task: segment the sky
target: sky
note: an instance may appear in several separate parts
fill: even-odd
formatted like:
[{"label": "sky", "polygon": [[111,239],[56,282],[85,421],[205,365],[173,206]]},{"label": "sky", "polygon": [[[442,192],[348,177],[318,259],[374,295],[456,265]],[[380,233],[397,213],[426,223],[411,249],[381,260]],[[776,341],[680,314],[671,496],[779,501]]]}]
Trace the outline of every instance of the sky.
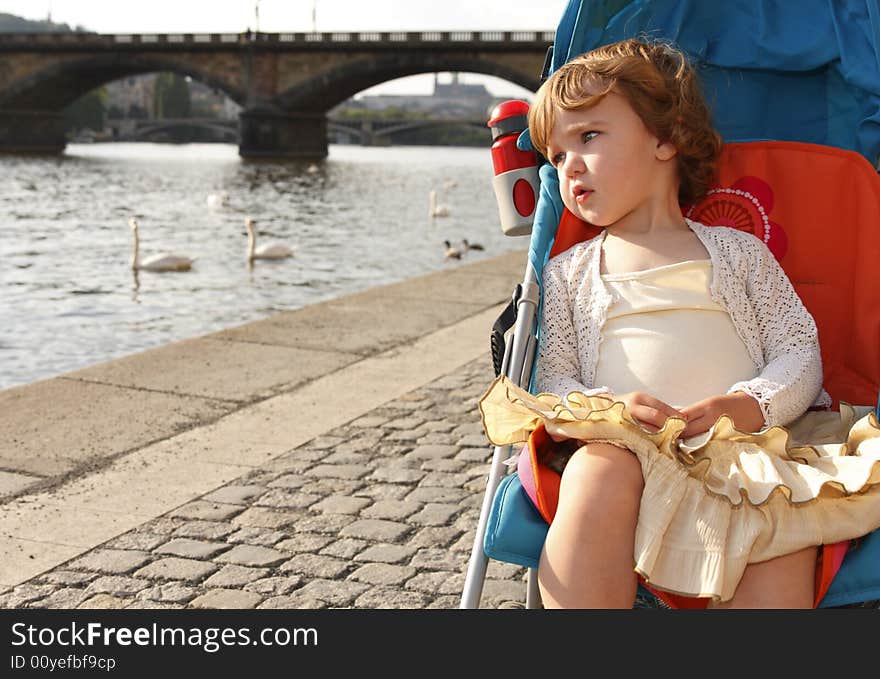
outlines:
[{"label": "sky", "polygon": [[[347,31],[512,30],[555,30],[568,0],[0,0],[0,13],[8,13],[31,19],[45,19],[50,13],[53,22],[79,26],[101,33],[174,33],[241,32],[248,29],[268,32]],[[372,88],[369,94],[398,93],[430,94],[433,87],[433,75],[402,79]],[[483,83],[495,96],[523,96],[527,91],[497,78],[463,74],[461,82]]]}]

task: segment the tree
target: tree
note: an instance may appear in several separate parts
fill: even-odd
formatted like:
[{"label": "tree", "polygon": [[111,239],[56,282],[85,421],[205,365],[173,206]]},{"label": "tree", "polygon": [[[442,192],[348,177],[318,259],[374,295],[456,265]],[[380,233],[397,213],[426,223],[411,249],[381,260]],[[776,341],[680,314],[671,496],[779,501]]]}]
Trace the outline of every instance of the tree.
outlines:
[{"label": "tree", "polygon": [[0,32],[5,33],[25,32],[32,33],[55,32],[87,32],[84,27],[78,25],[73,29],[66,23],[56,23],[46,20],[30,20],[8,13],[0,13]]},{"label": "tree", "polygon": [[101,87],[89,92],[78,99],[64,109],[65,126],[67,130],[74,131],[89,128],[97,132],[103,129],[106,115],[105,106],[107,95],[105,88]]},{"label": "tree", "polygon": [[159,73],[156,79],[153,100],[153,113],[155,119],[172,118],[188,118],[191,114],[191,102],[188,82],[181,76],[175,73]]}]

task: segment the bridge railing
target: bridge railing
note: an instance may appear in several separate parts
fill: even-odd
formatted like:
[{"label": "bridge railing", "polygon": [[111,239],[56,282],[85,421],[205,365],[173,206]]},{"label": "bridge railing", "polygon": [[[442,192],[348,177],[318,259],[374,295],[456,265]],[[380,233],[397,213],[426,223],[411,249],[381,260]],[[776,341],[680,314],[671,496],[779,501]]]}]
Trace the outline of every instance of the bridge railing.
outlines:
[{"label": "bridge railing", "polygon": [[315,46],[326,45],[340,46],[365,44],[369,45],[390,44],[394,45],[447,44],[487,45],[552,43],[555,37],[554,31],[457,31],[336,32],[323,33],[313,32],[285,32],[273,33],[255,32],[233,33],[197,33],[101,34],[84,32],[48,33],[0,33],[0,49],[31,48],[49,48],[166,45],[172,46],[189,45],[219,45],[242,44]]}]

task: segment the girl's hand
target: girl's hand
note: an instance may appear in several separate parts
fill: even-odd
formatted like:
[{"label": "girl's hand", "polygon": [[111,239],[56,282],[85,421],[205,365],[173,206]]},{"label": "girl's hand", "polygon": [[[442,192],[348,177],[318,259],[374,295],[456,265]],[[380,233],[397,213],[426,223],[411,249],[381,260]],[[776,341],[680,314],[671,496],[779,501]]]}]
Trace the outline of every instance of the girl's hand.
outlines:
[{"label": "girl's hand", "polygon": [[764,416],[756,399],[742,391],[728,394],[714,396],[701,400],[682,409],[687,419],[688,423],[681,436],[686,438],[706,432],[716,421],[722,415],[727,415],[731,417],[738,430],[749,433],[754,433],[762,430],[765,426]]},{"label": "girl's hand", "polygon": [[643,392],[636,391],[621,395],[614,395],[614,399],[623,402],[631,415],[647,429],[654,431],[661,429],[669,417],[676,417],[687,419],[685,414],[651,395]]}]

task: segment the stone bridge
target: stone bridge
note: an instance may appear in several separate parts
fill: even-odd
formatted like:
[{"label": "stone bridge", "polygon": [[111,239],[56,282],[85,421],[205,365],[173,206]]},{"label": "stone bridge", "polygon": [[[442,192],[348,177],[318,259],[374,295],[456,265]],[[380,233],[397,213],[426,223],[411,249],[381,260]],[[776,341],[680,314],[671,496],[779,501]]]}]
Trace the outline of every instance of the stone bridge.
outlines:
[{"label": "stone bridge", "polygon": [[[366,119],[331,116],[327,118],[327,130],[332,133],[336,132],[365,146],[388,145],[395,134],[416,129],[451,125],[472,127],[485,131],[487,144],[491,141],[486,119],[444,117],[432,118],[396,118]],[[117,141],[151,141],[156,134],[166,133],[180,128],[203,129],[211,132],[214,138],[228,143],[238,143],[238,121],[229,119],[189,117],[190,118],[132,119],[107,119],[107,127],[113,131],[113,139]]]},{"label": "stone bridge", "polygon": [[204,129],[212,132],[215,138],[232,143],[238,143],[238,125],[236,121],[216,118],[164,118],[145,120],[115,119],[107,119],[107,127],[114,131],[114,139],[122,141],[148,141],[158,133],[166,132],[181,128],[191,128]]},{"label": "stone bridge", "polygon": [[327,152],[327,111],[357,93],[385,81],[415,74],[448,71],[479,73],[499,77],[531,90],[537,89],[548,48],[554,39],[554,32],[504,31],[483,32],[461,31],[455,32],[281,33],[120,35],[80,33],[0,34],[0,151],[59,153],[66,147],[62,110],[82,95],[107,82],[137,74],[163,71],[183,74],[219,90],[243,107],[239,120],[239,153],[246,157],[324,157]]},{"label": "stone bridge", "polygon": [[328,129],[358,140],[361,145],[369,146],[389,144],[395,134],[402,132],[430,127],[443,127],[451,125],[473,127],[485,131],[487,147],[491,142],[491,136],[487,123],[487,119],[457,118],[438,118],[424,119],[380,119],[376,120],[366,119],[359,120],[355,119],[328,118]]}]

